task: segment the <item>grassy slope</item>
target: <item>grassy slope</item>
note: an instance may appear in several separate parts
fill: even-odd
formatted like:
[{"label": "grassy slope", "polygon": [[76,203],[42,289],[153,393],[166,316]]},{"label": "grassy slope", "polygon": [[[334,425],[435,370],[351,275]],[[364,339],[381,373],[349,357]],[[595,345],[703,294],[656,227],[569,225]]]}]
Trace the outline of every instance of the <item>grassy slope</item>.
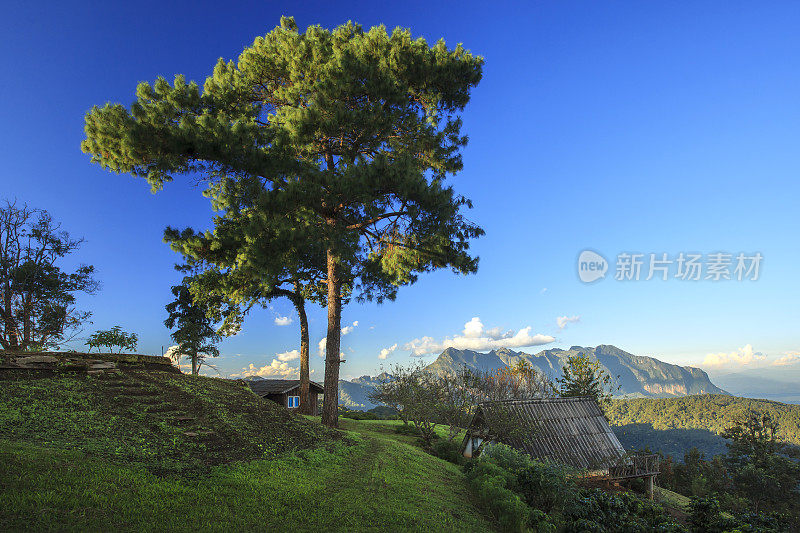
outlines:
[{"label": "grassy slope", "polygon": [[[124,411],[114,407],[118,419],[110,420],[107,407],[95,402],[105,398],[104,385],[85,377],[0,382],[0,496],[4,504],[0,519],[0,530],[193,530],[456,531],[490,531],[491,526],[472,505],[463,475],[456,466],[440,460],[411,445],[413,438],[395,434],[391,423],[342,420],[346,438],[335,437],[315,422],[293,417],[229,383],[185,376],[160,377],[169,381],[170,407],[197,414],[200,427],[226,437],[204,449],[195,440],[183,438],[183,428],[150,416],[132,417],[138,408],[131,396]],[[230,445],[244,447],[239,461],[223,463],[220,454]],[[272,418],[259,430],[252,430],[256,413]],[[311,448],[303,439],[312,435],[321,446]],[[286,437],[287,432],[301,440],[301,446]],[[264,427],[283,428],[262,435]],[[112,444],[125,441],[121,452]],[[218,454],[206,462],[205,453]]]}]

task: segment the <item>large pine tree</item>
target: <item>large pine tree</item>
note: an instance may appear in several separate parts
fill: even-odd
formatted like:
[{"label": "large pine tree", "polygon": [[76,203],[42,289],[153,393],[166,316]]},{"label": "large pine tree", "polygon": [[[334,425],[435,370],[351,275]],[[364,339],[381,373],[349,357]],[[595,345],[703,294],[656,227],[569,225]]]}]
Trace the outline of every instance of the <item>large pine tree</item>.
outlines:
[{"label": "large pine tree", "polygon": [[143,83],[137,89],[137,101],[128,109],[116,103],[94,108],[87,115],[83,150],[105,168],[144,177],[156,191],[175,174],[200,173],[212,183],[207,192],[216,208],[225,212],[247,206],[267,228],[275,243],[321,243],[324,250],[328,315],[323,423],[336,427],[337,417],[342,289],[350,283],[361,298],[394,298],[398,286],[415,282],[419,272],[446,267],[463,274],[477,270],[477,259],[468,255],[469,241],[484,232],[465,218],[461,210],[471,204],[444,182],[463,167],[460,152],[467,142],[461,131],[460,114],[481,77],[483,60],[458,46],[450,50],[442,40],[432,46],[399,27],[389,34],[382,25],[366,31],[351,22],[329,31],[314,25],[301,33],[292,18],[282,18],[281,25],[243,51],[237,63],[220,60],[202,89],[178,75],[172,85],[160,77],[153,86]]}]

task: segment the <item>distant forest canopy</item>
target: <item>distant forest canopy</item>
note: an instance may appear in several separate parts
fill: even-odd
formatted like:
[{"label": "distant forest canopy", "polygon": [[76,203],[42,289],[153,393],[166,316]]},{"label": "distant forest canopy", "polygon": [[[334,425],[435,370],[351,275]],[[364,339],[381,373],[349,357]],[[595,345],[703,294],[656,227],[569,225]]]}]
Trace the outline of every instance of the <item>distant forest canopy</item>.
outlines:
[{"label": "distant forest canopy", "polygon": [[724,455],[728,452],[727,440],[721,436],[706,429],[654,429],[651,424],[630,424],[611,427],[625,449],[629,451],[648,450],[653,453],[659,453],[665,456],[671,456],[676,463],[682,461],[685,455],[695,448],[708,459],[718,455]]},{"label": "distant forest canopy", "polygon": [[[777,435],[778,440],[800,446],[800,405],[785,404],[772,401],[721,395],[695,395],[675,398],[650,398],[614,400],[606,408],[606,413],[612,425],[619,426],[650,424],[657,430],[688,429],[707,430],[717,435],[730,428],[738,421],[746,418],[750,411],[768,415],[779,424]],[[641,429],[631,426],[630,430],[632,439]],[[707,436],[695,435],[699,440],[708,441]],[[649,446],[655,451],[658,443],[653,443]]]}]

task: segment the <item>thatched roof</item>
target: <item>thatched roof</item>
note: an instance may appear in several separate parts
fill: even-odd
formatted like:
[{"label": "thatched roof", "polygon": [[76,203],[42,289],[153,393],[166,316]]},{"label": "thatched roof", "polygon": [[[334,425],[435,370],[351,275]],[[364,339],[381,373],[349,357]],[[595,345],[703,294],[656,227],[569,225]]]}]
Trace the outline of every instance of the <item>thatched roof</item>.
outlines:
[{"label": "thatched roof", "polygon": [[484,403],[478,406],[464,441],[465,446],[470,436],[486,436],[493,419],[513,417],[524,428],[505,444],[527,453],[537,460],[546,460],[579,468],[592,470],[605,469],[619,462],[625,452],[620,442],[611,429],[596,401],[591,398],[565,398],[514,400]]},{"label": "thatched roof", "polygon": [[[270,394],[283,394],[300,386],[300,380],[265,379],[259,380],[250,380],[246,382],[255,393],[262,396]],[[323,386],[313,381],[310,381],[310,392],[323,393]]]}]

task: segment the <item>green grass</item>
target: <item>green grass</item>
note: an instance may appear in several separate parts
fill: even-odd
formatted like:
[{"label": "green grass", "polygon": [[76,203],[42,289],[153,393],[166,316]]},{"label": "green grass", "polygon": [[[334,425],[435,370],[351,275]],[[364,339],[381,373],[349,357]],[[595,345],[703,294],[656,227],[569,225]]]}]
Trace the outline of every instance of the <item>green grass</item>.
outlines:
[{"label": "green grass", "polygon": [[686,513],[690,513],[690,498],[661,487],[654,487],[654,499],[658,502]]},{"label": "green grass", "polygon": [[91,456],[141,465],[156,473],[199,473],[214,465],[232,461],[274,457],[290,451],[325,445],[341,438],[340,434],[292,415],[275,404],[260,399],[246,387],[230,381],[162,372],[129,370],[115,376],[91,377],[84,374],[64,373],[51,376],[0,380],[0,438],[15,442],[27,442],[48,448],[78,450]]},{"label": "green grass", "polygon": [[[419,448],[415,437],[395,433],[396,421],[341,421],[344,432],[331,432],[314,421],[295,417],[226,382],[175,376],[154,387],[169,391],[169,403],[202,415],[204,425],[214,430],[224,444],[240,445],[249,452],[243,455],[230,448],[234,462],[205,461],[204,451],[181,439],[179,427],[152,422],[149,417],[132,418],[137,403],[129,396],[125,409],[96,404],[107,396],[101,384],[88,378],[65,377],[0,383],[0,499],[3,503],[0,530],[61,531],[441,531],[490,531],[493,527],[473,505],[464,476],[458,467],[432,456]],[[261,438],[269,452],[253,457],[259,429],[252,426],[256,412],[266,416],[273,431]],[[274,436],[281,429],[296,431],[300,439],[315,435],[318,446],[298,446]],[[119,455],[112,446],[119,439],[135,446]],[[171,454],[171,468],[163,468],[161,453]],[[109,408],[116,413],[117,420],[108,423]],[[185,460],[192,468],[174,467]]]}]

